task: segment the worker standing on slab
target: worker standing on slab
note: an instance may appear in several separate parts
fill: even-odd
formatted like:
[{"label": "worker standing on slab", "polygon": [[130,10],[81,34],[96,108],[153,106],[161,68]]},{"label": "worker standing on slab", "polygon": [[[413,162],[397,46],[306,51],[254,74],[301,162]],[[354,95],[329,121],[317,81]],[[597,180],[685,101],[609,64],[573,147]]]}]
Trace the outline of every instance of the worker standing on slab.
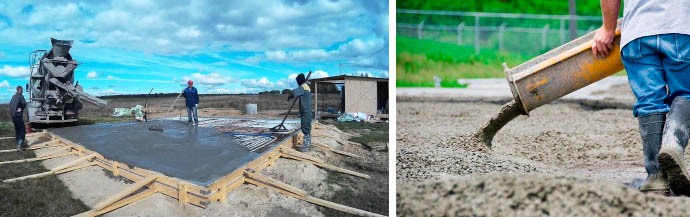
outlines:
[{"label": "worker standing on slab", "polygon": [[[648,175],[640,191],[647,192],[667,193],[671,189],[675,195],[690,195],[690,178],[684,164],[683,153],[690,135],[690,25],[684,18],[690,15],[690,1],[684,0],[645,1],[639,0],[625,0],[623,21],[621,30],[621,58],[627,72],[630,86],[637,100],[633,108],[633,113],[638,119],[643,145],[644,165]],[[603,19],[603,25],[595,34],[592,49],[594,55],[608,56],[613,42],[621,0],[601,0]]]},{"label": "worker standing on slab", "polygon": [[195,125],[198,125],[198,116],[197,109],[199,101],[198,91],[197,90],[193,85],[193,81],[189,79],[188,83],[188,87],[184,89],[183,88],[183,92],[182,96],[186,99],[186,104],[188,115],[188,122],[191,126],[193,120]]},{"label": "worker standing on slab", "polygon": [[15,131],[15,136],[17,144],[17,150],[22,152],[23,145],[24,147],[26,142],[25,140],[26,128],[23,118],[23,113],[25,108],[27,104],[22,94],[23,90],[21,86],[16,86],[16,94],[12,98],[10,102],[9,107],[10,115],[12,119]]},{"label": "worker standing on slab", "polygon": [[301,118],[301,130],[304,134],[303,145],[298,147],[298,151],[303,152],[309,152],[311,145],[311,132],[312,114],[311,107],[312,109],[311,99],[312,97],[310,88],[305,78],[304,74],[301,73],[297,76],[296,81],[299,87],[292,91],[292,92],[288,97],[288,101],[293,98],[298,97],[299,103],[299,110]]}]

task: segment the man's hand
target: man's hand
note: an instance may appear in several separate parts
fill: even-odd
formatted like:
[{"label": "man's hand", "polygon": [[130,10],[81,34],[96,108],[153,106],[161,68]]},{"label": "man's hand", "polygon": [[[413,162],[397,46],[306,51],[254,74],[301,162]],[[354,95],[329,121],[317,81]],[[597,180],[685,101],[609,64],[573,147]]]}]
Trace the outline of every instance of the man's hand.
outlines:
[{"label": "man's hand", "polygon": [[596,30],[593,40],[592,51],[594,56],[597,58],[598,54],[603,57],[607,57],[613,47],[613,42],[615,35],[615,29],[607,28],[603,26]]}]

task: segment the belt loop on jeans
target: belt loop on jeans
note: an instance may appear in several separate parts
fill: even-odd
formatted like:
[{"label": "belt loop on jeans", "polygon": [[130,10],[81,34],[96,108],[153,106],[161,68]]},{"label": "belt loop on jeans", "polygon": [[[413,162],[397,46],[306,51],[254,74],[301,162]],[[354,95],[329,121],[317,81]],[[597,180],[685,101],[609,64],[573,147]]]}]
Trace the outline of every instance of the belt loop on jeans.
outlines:
[{"label": "belt loop on jeans", "polygon": [[656,52],[660,52],[660,47],[659,49],[660,41],[660,35],[656,35],[656,40],[657,38],[656,43]]}]

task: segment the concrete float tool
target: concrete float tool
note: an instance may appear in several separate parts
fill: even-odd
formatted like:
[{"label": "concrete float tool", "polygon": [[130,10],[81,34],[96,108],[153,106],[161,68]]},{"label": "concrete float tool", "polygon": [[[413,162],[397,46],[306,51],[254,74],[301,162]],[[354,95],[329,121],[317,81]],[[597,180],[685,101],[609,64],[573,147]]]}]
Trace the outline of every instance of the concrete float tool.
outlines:
[{"label": "concrete float tool", "polygon": [[530,111],[559,98],[620,71],[624,68],[620,56],[620,28],[622,19],[619,19],[611,52],[608,57],[594,57],[591,50],[595,31],[587,34],[517,66],[511,69],[503,62],[503,66],[514,100],[503,106],[498,114],[485,123],[473,136],[491,149],[493,138],[497,132],[510,121],[521,114],[529,116]]},{"label": "concrete float tool", "polygon": [[[295,98],[295,99],[280,124],[270,129],[271,132],[288,132],[288,130],[284,125],[284,123],[294,106],[299,99]],[[305,82],[309,80],[310,74],[311,76],[312,71],[309,71],[307,76],[306,77]]]},{"label": "concrete float tool", "polygon": [[[149,128],[149,130],[159,131],[163,131],[162,127],[160,126],[161,124],[160,119],[158,122]],[[171,112],[172,109],[182,94],[184,92],[180,92],[176,98],[167,111],[166,114]]]}]

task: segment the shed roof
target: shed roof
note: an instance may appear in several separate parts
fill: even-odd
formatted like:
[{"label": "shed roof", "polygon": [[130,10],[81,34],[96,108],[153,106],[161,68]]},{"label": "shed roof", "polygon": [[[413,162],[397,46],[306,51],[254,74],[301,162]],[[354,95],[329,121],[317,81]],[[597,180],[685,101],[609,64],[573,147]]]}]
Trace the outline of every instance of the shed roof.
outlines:
[{"label": "shed roof", "polygon": [[315,79],[311,79],[308,81],[315,82],[335,82],[349,80],[364,80],[380,82],[387,82],[390,80],[387,78],[367,77],[356,76],[344,75],[340,75],[338,76],[334,76],[321,78]]}]

